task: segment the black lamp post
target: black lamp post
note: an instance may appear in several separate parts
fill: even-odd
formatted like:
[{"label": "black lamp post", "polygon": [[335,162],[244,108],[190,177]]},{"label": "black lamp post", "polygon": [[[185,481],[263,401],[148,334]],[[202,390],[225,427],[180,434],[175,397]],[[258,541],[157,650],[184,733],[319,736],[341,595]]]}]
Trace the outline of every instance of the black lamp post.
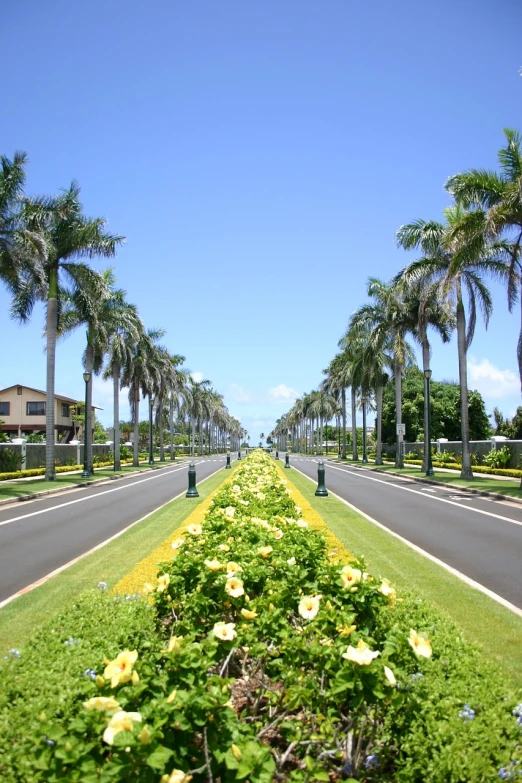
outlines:
[{"label": "black lamp post", "polygon": [[88,467],[88,440],[87,417],[88,395],[88,386],[91,376],[90,372],[87,371],[83,373],[83,377],[85,384],[85,398],[84,421],[84,462],[82,474],[82,478],[90,478],[90,473]]},{"label": "black lamp post", "polygon": [[367,455],[366,427],[366,399],[364,396],[362,399],[362,403],[363,409],[362,407],[363,429],[363,455],[362,462],[363,464],[368,462]]},{"label": "black lamp post", "polygon": [[153,399],[151,394],[149,400],[149,464],[151,467],[154,463],[153,444]]},{"label": "black lamp post", "polygon": [[427,369],[424,371],[425,381],[425,390],[427,405],[426,428],[426,439],[428,452],[427,457],[427,463],[426,476],[434,476],[434,471],[432,462],[431,445],[431,416],[430,393],[430,381],[432,373],[431,369]]}]

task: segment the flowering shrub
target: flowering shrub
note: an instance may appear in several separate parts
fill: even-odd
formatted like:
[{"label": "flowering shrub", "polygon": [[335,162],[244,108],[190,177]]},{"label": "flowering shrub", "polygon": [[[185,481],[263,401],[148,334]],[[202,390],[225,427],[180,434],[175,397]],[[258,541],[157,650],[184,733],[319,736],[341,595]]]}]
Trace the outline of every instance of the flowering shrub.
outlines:
[{"label": "flowering shrub", "polygon": [[[196,781],[270,783],[274,780],[297,782],[346,779],[372,781],[487,781],[509,765],[520,734],[516,700],[501,702],[505,687],[448,622],[411,598],[399,601],[389,581],[368,575],[363,560],[338,563],[324,536],[310,528],[292,498],[291,489],[268,457],[259,452],[248,458],[214,498],[202,523],[192,523],[174,542],[171,559],[160,564],[158,578],[146,588],[151,606],[138,599],[129,604],[155,614],[156,638],[138,638],[127,647],[108,647],[104,658],[82,660],[82,698],[44,718],[33,740],[36,775],[29,777],[27,766],[15,780],[130,781],[177,783]],[[61,654],[78,654],[75,635],[62,644]],[[24,664],[22,658],[8,657],[10,669]],[[98,596],[103,603],[111,600],[101,588]]]}]

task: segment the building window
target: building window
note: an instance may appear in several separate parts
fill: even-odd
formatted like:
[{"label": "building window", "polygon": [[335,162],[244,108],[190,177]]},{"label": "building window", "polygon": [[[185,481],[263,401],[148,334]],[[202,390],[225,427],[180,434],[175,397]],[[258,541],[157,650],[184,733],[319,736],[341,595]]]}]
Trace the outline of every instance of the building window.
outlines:
[{"label": "building window", "polygon": [[42,401],[43,402],[26,402],[26,415],[30,416],[34,415],[35,416],[45,416],[46,412],[46,403]]},{"label": "building window", "polygon": [[0,416],[9,416],[10,414],[10,402],[0,402]]},{"label": "building window", "polygon": [[69,404],[65,403],[62,402],[61,409],[61,413],[62,417],[69,417],[70,415],[70,408]]}]

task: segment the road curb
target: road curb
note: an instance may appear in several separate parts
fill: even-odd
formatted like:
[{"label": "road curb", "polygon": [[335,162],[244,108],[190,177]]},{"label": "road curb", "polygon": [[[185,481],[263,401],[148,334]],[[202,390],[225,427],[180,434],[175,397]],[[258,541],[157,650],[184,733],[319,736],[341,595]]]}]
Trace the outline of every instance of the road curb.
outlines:
[{"label": "road curb", "polygon": [[[108,477],[101,478],[97,480],[87,482],[83,481],[63,487],[59,487],[29,494],[14,498],[0,499],[0,507],[15,503],[23,502],[57,494],[79,488],[85,488],[104,484],[141,475],[144,471],[137,470],[130,473]],[[159,470],[176,465],[184,465],[188,460],[175,460],[177,461],[158,465],[158,467],[151,468],[151,470]]]},{"label": "road curb", "polygon": [[[488,497],[493,499],[510,501],[522,506],[522,498],[503,495],[503,494],[474,489],[432,479],[426,479],[409,475],[402,474],[394,471],[387,471],[384,475],[391,475],[409,479],[419,483],[430,485],[435,485],[443,487],[449,487],[458,491],[467,493],[483,497]],[[366,469],[376,473],[380,472],[371,467],[354,464],[346,462],[342,462],[338,464],[344,464],[357,469]],[[328,462],[336,463],[336,460],[329,459]]]}]

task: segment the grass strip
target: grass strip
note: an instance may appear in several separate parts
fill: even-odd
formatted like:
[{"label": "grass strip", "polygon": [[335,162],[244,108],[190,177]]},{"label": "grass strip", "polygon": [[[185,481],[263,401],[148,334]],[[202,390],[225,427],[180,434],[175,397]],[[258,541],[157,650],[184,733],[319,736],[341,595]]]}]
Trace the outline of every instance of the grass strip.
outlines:
[{"label": "grass strip", "polygon": [[314,483],[302,474],[294,470],[290,472],[292,483],[322,517],[328,526],[346,548],[355,555],[364,557],[370,573],[388,578],[396,588],[411,590],[457,624],[464,637],[478,645],[490,659],[496,661],[515,687],[522,688],[522,618],[421,555],[347,506],[331,494],[326,498],[316,498],[314,494]]},{"label": "grass strip", "polygon": [[58,612],[65,611],[72,601],[84,591],[95,587],[99,581],[106,581],[110,589],[141,560],[152,551],[176,529],[194,508],[195,503],[202,503],[223,481],[226,475],[222,469],[198,483],[199,501],[182,497],[172,501],[103,547],[30,592],[17,598],[0,610],[0,651],[22,645],[42,623]]}]

